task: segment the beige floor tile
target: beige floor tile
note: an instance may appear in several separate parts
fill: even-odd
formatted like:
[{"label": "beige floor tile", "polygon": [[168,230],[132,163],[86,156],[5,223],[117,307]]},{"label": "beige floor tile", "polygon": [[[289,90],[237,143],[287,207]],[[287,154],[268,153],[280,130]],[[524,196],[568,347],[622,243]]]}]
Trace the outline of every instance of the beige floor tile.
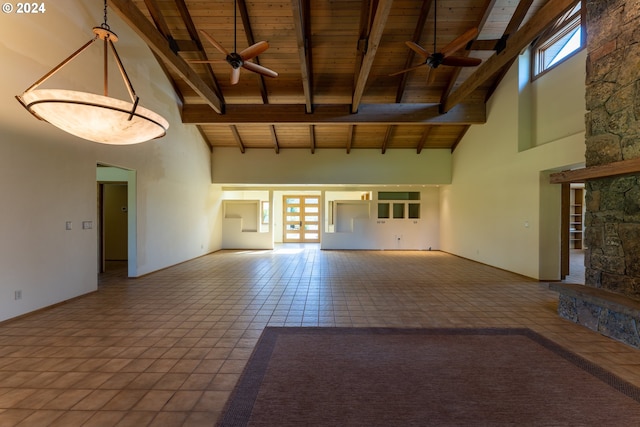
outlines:
[{"label": "beige floor tile", "polygon": [[510,327],[528,327],[609,370],[632,384],[640,385],[640,352],[562,319],[557,316],[557,295],[541,282],[439,252],[387,251],[320,251],[318,245],[305,245],[297,255],[265,251],[222,251],[135,279],[126,279],[126,264],[109,265],[108,272],[100,277],[99,291],[16,320],[0,323],[0,425],[99,426],[214,426],[265,326]]}]

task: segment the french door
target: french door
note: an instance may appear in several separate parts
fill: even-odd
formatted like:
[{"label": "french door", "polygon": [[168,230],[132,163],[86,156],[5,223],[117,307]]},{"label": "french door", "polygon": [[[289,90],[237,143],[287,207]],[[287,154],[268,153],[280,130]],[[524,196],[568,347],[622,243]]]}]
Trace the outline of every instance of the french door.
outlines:
[{"label": "french door", "polygon": [[316,243],[320,242],[320,200],[319,196],[283,196],[283,221],[284,229],[283,242],[292,243]]}]

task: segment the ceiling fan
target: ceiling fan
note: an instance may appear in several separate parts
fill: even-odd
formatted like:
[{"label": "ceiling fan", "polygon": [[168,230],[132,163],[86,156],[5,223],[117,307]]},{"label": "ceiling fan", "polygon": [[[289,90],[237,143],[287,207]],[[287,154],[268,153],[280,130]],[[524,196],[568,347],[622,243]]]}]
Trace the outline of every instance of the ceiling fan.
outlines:
[{"label": "ceiling fan", "polygon": [[434,2],[434,21],[433,54],[429,52],[413,41],[406,41],[405,44],[415,52],[425,58],[425,62],[415,66],[390,74],[392,76],[402,74],[416,69],[426,65],[430,66],[429,71],[428,80],[431,82],[435,76],[431,69],[435,69],[442,65],[462,67],[470,67],[477,66],[483,61],[477,58],[458,56],[450,56],[454,53],[465,46],[471,41],[476,38],[479,32],[477,28],[471,28],[459,36],[439,51],[438,52],[436,47],[437,25],[437,0]]},{"label": "ceiling fan", "polygon": [[269,77],[277,77],[278,73],[270,69],[249,61],[268,49],[269,45],[267,41],[261,41],[252,45],[238,53],[236,48],[237,34],[236,0],[234,0],[234,48],[233,52],[229,52],[209,34],[203,30],[199,30],[207,40],[220,52],[225,56],[225,60],[189,60],[190,63],[218,63],[227,62],[232,68],[230,78],[230,82],[233,86],[239,82],[240,72],[241,68]]}]

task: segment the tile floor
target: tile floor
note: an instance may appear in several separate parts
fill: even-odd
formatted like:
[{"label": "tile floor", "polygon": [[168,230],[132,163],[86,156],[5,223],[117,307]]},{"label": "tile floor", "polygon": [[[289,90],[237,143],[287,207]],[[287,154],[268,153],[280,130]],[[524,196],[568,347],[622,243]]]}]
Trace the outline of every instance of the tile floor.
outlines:
[{"label": "tile floor", "polygon": [[542,283],[440,252],[384,251],[320,251],[318,245],[282,246],[273,251],[222,251],[136,279],[127,279],[123,268],[102,275],[98,292],[0,325],[0,426],[213,426],[264,327],[268,326],[518,327],[528,327],[640,386],[640,352],[559,318],[556,313],[557,296]]}]

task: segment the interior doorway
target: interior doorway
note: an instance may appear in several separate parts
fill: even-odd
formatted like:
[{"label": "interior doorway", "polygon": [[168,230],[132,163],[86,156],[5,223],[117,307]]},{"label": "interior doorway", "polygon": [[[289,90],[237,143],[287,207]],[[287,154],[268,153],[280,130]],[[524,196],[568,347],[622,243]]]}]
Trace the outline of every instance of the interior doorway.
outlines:
[{"label": "interior doorway", "polygon": [[100,272],[103,273],[111,269],[121,269],[128,261],[128,184],[125,182],[98,183],[99,205],[99,219],[98,223],[99,237],[99,254]]},{"label": "interior doorway", "polygon": [[96,172],[97,188],[97,243],[98,251],[97,256],[98,270],[100,274],[108,272],[110,267],[119,271],[125,269],[127,277],[137,277],[137,266],[136,187],[136,175],[135,171],[99,164]]},{"label": "interior doorway", "polygon": [[584,284],[585,271],[584,260],[584,253],[585,245],[584,241],[585,191],[585,187],[583,183],[564,183],[562,186],[562,191],[561,256],[561,279],[568,282]]},{"label": "interior doorway", "polygon": [[288,243],[320,243],[320,197],[308,195],[285,195],[283,198],[283,242]]}]

